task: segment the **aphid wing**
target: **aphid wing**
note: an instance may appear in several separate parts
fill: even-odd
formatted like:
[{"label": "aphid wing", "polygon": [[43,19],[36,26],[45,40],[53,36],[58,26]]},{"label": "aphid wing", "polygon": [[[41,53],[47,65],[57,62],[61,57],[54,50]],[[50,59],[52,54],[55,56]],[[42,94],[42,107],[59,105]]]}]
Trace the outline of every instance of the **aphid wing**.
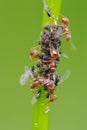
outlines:
[{"label": "aphid wing", "polygon": [[25,73],[26,72],[30,69],[29,68],[28,66],[24,66]]},{"label": "aphid wing", "polygon": [[34,95],[31,101],[31,103],[32,105],[36,103],[37,100],[36,95]]},{"label": "aphid wing", "polygon": [[25,73],[21,75],[20,79],[20,83],[22,86],[25,85],[25,84],[30,76],[30,72],[31,73],[28,67],[29,66],[26,66],[24,67]]},{"label": "aphid wing", "polygon": [[23,74],[22,74],[20,78],[20,85],[23,85],[21,86],[25,85],[25,84],[27,81],[29,77],[28,75],[25,74],[27,73]]},{"label": "aphid wing", "polygon": [[32,69],[27,66],[24,67],[26,75],[28,75],[28,77],[32,77],[33,79],[34,75],[34,74],[32,70],[30,70]]},{"label": "aphid wing", "polygon": [[74,43],[72,41],[70,45],[71,45],[71,50],[76,51],[77,49]]},{"label": "aphid wing", "polygon": [[69,78],[71,72],[69,71],[71,70],[66,70],[66,71],[63,76],[62,76],[60,81],[59,84],[60,84]]},{"label": "aphid wing", "polygon": [[62,34],[62,29],[63,28],[59,27],[55,35],[56,38],[59,38]]},{"label": "aphid wing", "polygon": [[64,52],[62,52],[61,55],[65,58],[69,59],[69,55]]}]

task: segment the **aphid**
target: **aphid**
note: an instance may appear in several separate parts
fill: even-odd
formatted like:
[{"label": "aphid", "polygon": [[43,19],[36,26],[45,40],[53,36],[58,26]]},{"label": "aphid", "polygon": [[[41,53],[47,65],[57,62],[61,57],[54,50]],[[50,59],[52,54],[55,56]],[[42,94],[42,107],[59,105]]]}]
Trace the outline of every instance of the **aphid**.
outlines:
[{"label": "aphid", "polygon": [[64,27],[61,23],[59,26],[58,24],[58,28],[57,26],[56,31],[54,37],[56,39],[60,38],[62,35],[62,34]]},{"label": "aphid", "polygon": [[50,62],[49,66],[51,67],[55,67],[56,69],[57,64],[56,66],[56,61],[52,59]]},{"label": "aphid", "polygon": [[39,59],[41,59],[42,62],[51,60],[51,58],[44,53],[38,55]]},{"label": "aphid", "polygon": [[44,55],[42,59],[44,60],[48,60],[48,61],[52,59],[48,56],[46,55]]},{"label": "aphid", "polygon": [[38,57],[38,51],[36,49],[32,48],[30,52],[30,55],[31,59],[34,59]]},{"label": "aphid", "polygon": [[57,86],[61,79],[60,76],[56,75],[54,82],[55,85]]},{"label": "aphid", "polygon": [[[51,74],[52,73],[56,70],[56,61],[53,59],[49,59],[47,60],[43,60],[43,63],[49,63],[47,65],[43,65],[44,72],[45,71],[49,71],[51,73],[49,74],[46,76],[49,77],[50,77]],[[51,78],[52,80],[52,77]]]},{"label": "aphid", "polygon": [[44,90],[48,90],[48,87],[45,83],[44,88]]},{"label": "aphid", "polygon": [[47,88],[48,91],[49,89],[49,93],[53,94],[55,89],[55,86],[52,80],[46,79],[48,80],[44,80],[46,81],[44,82]]},{"label": "aphid", "polygon": [[58,39],[59,40],[54,41],[53,47],[56,49],[58,49],[60,47],[61,43],[62,42]]},{"label": "aphid", "polygon": [[40,84],[44,84],[45,78],[44,77],[40,77],[38,80]]},{"label": "aphid", "polygon": [[51,17],[50,9],[49,8],[46,4],[46,2],[47,1],[43,0],[44,8],[48,16]]},{"label": "aphid", "polygon": [[42,28],[45,29],[48,31],[52,30],[51,29],[51,26],[48,24],[47,24]]},{"label": "aphid", "polygon": [[31,69],[34,73],[35,68],[33,65],[31,68]]},{"label": "aphid", "polygon": [[43,67],[42,67],[44,71],[48,71],[49,70],[49,66],[47,65],[43,65]]},{"label": "aphid", "polygon": [[40,98],[41,94],[41,90],[38,90],[37,92],[33,97],[31,101],[31,104],[35,104],[38,99]]},{"label": "aphid", "polygon": [[38,66],[36,67],[41,67],[41,65],[42,65],[40,60],[39,60],[36,65]]},{"label": "aphid", "polygon": [[48,77],[46,78],[50,78],[48,79],[53,80],[53,74],[49,73],[45,75]]},{"label": "aphid", "polygon": [[41,36],[41,41],[42,45],[49,45],[50,44],[49,37],[50,39],[50,35],[48,31],[44,31]]},{"label": "aphid", "polygon": [[51,73],[55,72],[57,65],[56,66],[56,61],[53,59],[51,59],[49,65],[49,70]]},{"label": "aphid", "polygon": [[56,72],[54,71],[57,69],[53,67],[51,68],[50,68],[49,72],[52,73]]},{"label": "aphid", "polygon": [[49,7],[45,7],[47,8],[45,9],[48,16],[51,17],[50,8]]},{"label": "aphid", "polygon": [[25,73],[21,75],[23,76],[20,77],[20,84],[22,85],[26,85],[24,84],[28,81],[29,77],[30,77],[34,78],[35,74],[34,76],[34,70],[32,70],[32,66],[30,69],[28,66],[25,66],[24,70],[25,68]]},{"label": "aphid", "polygon": [[48,78],[46,79],[45,77],[44,84],[45,85],[49,86],[49,84],[51,80]]},{"label": "aphid", "polygon": [[49,54],[50,50],[50,46],[41,46],[41,50],[44,52]]}]

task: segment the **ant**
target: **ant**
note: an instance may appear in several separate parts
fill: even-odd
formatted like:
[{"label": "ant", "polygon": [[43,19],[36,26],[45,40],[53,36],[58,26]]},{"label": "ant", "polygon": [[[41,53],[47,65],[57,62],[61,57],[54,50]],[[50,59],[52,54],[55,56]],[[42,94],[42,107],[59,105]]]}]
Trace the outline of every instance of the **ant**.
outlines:
[{"label": "ant", "polygon": [[69,19],[61,14],[61,21],[64,26],[63,31],[65,33],[62,33],[66,35],[66,41],[67,41],[71,40],[71,46],[73,50],[76,50],[76,47],[75,46],[71,39],[71,32],[69,30],[69,26],[70,22]]},{"label": "ant", "polygon": [[61,20],[60,18],[62,25],[63,23],[64,28],[63,26],[63,32],[65,33],[62,33],[66,35],[66,39],[67,41],[71,39],[71,34],[68,27],[69,27],[70,22],[69,19],[61,14]]},{"label": "ant", "polygon": [[39,83],[38,79],[34,79],[36,80],[30,85],[31,89],[33,89],[37,87],[40,83]]},{"label": "ant", "polygon": [[52,48],[51,47],[50,52],[51,58],[55,59],[59,59],[60,58],[60,54],[58,49]]},{"label": "ant", "polygon": [[48,92],[46,97],[49,99],[49,102],[53,102],[57,97],[56,95],[53,95],[49,93]]},{"label": "ant", "polygon": [[58,97],[56,95],[52,95],[50,96],[49,97],[49,101],[52,102]]},{"label": "ant", "polygon": [[34,59],[38,57],[38,51],[36,49],[32,48],[30,52],[30,55],[31,59]]}]

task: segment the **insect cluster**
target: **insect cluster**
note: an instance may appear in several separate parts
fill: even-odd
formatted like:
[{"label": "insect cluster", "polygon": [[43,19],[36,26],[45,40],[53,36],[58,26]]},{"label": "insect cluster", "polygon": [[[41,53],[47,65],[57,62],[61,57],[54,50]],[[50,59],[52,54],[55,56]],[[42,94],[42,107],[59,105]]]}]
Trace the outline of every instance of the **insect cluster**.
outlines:
[{"label": "insect cluster", "polygon": [[[32,90],[36,89],[38,91],[35,91],[35,98],[38,99],[39,99],[43,90],[43,88],[46,93],[46,97],[50,102],[54,101],[57,97],[55,94],[55,90],[62,80],[62,79],[59,74],[58,74],[56,70],[60,61],[60,57],[62,53],[60,50],[61,42],[61,38],[64,34],[66,37],[66,41],[70,40],[71,39],[71,35],[69,29],[68,30],[69,24],[69,20],[65,17],[61,16],[60,21],[61,21],[58,25],[55,21],[53,24],[47,24],[43,27],[42,32],[40,36],[40,40],[38,41],[39,47],[39,51],[36,50],[36,47],[32,48],[30,52],[30,56],[32,60],[37,59],[36,66],[34,66],[29,69],[28,67],[25,71],[25,73],[21,78],[20,82],[23,86],[25,84],[26,80],[28,77],[32,77],[33,78],[33,82],[30,86]],[[51,15],[48,15],[51,12],[47,12],[48,18],[49,17],[51,17]],[[39,85],[40,87],[38,87]],[[39,88],[41,87],[41,89]]]},{"label": "insect cluster", "polygon": [[[67,18],[62,18],[61,23],[61,24],[57,25],[59,24],[54,23],[50,25],[50,24],[45,25],[43,28],[39,42],[38,42],[40,47],[40,51],[39,52],[34,48],[31,49],[30,54],[31,59],[35,59],[37,58],[38,60],[36,64],[36,69],[33,69],[34,76],[33,78],[34,80],[32,84],[30,86],[32,90],[40,85],[46,92],[46,98],[48,98],[50,102],[55,100],[57,97],[54,93],[56,89],[61,80],[61,78],[58,73],[57,75],[56,69],[60,61],[60,56],[62,52],[60,50],[61,41],[60,39],[64,32],[65,35],[66,33],[66,40],[69,40],[70,38],[70,34],[68,28],[68,24],[69,22]],[[41,90],[38,90],[37,88],[37,94],[35,95],[39,95],[36,97],[39,98],[41,94]]]}]

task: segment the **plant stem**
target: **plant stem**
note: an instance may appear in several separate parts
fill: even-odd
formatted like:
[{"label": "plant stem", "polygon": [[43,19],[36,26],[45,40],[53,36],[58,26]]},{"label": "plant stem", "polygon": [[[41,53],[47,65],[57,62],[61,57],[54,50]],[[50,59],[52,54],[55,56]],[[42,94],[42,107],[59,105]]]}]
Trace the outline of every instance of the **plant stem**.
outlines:
[{"label": "plant stem", "polygon": [[[48,130],[49,124],[49,117],[50,113],[48,112],[49,110],[50,105],[49,107],[50,103],[49,105],[47,98],[46,100],[46,97],[44,89],[41,94],[41,96],[34,105],[33,108],[34,106],[33,113],[33,119],[32,126],[32,130]],[[42,87],[41,85],[40,87]]]},{"label": "plant stem", "polygon": [[[40,97],[33,106],[33,115],[32,126],[32,130],[48,130],[49,128],[49,123],[50,111],[49,113],[50,108],[50,104],[47,99],[46,96],[45,92],[42,88],[44,87],[40,86],[39,85],[40,89],[42,89],[41,95]],[[61,2],[61,0],[46,0],[46,3],[49,8],[50,8],[51,14],[52,14],[54,18],[53,19],[48,17],[45,11],[44,9],[43,11],[43,25],[48,24],[50,24],[54,22],[54,19],[58,17],[60,12]]]}]

